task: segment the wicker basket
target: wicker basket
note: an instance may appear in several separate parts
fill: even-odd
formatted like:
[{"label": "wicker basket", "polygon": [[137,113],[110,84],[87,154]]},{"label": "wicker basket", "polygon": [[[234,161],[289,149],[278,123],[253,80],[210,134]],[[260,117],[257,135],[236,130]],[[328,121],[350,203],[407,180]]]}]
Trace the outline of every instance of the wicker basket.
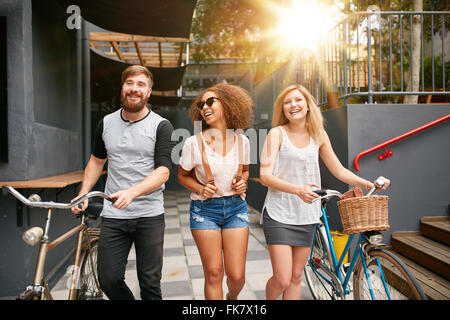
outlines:
[{"label": "wicker basket", "polygon": [[341,200],[337,202],[344,230],[343,231],[344,233],[349,234],[360,233],[368,231],[381,231],[389,229],[388,218],[388,196],[371,196],[367,197],[358,197]]}]

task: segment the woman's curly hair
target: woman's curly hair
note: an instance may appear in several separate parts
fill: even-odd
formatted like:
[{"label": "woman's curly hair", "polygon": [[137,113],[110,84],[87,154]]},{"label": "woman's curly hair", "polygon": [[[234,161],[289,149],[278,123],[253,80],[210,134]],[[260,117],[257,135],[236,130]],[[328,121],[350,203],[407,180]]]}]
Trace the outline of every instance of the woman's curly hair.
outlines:
[{"label": "woman's curly hair", "polygon": [[224,83],[219,83],[203,91],[193,102],[190,109],[190,117],[193,122],[198,121],[202,121],[202,130],[203,130],[209,127],[204,120],[199,109],[197,107],[197,103],[201,101],[206,92],[214,92],[222,104],[226,123],[227,125],[227,129],[246,129],[251,127],[253,118],[253,109],[254,105],[250,96],[246,90],[238,86]]}]

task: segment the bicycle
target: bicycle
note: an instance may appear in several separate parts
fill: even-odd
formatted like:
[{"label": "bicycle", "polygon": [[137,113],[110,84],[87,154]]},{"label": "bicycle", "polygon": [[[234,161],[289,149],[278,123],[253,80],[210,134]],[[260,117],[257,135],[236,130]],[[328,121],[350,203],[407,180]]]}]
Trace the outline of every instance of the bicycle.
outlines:
[{"label": "bicycle", "polygon": [[44,270],[47,252],[72,236],[78,233],[77,245],[76,246],[74,267],[72,271],[68,300],[77,300],[102,299],[103,293],[100,287],[97,276],[97,261],[98,243],[100,232],[100,228],[89,228],[85,222],[89,219],[96,219],[100,214],[103,205],[100,203],[91,202],[87,210],[81,212],[77,215],[80,220],[80,224],[57,238],[50,243],[48,236],[52,215],[54,209],[68,209],[81,204],[84,200],[95,197],[100,197],[108,200],[114,202],[108,195],[98,191],[92,191],[82,196],[71,203],[42,202],[39,195],[33,194],[27,199],[15,189],[9,186],[2,187],[24,204],[30,207],[43,208],[48,209],[48,212],[44,231],[41,227],[33,227],[24,232],[23,238],[26,243],[32,246],[40,243],[33,283],[23,292],[19,295],[18,300],[53,300],[52,296],[47,283],[44,279]]},{"label": "bicycle", "polygon": [[[321,222],[316,226],[310,255],[305,268],[305,277],[313,298],[317,300],[331,299],[336,300],[344,300],[353,293],[353,300],[379,300],[415,299],[422,300],[427,299],[416,279],[401,260],[393,252],[386,250],[385,246],[381,244],[382,238],[381,232],[371,231],[360,233],[354,254],[349,258],[350,264],[344,267],[343,262],[350,248],[351,243],[357,234],[350,234],[347,242],[338,262],[328,222],[326,207],[329,200],[334,197],[338,197],[342,195],[338,190],[314,190],[320,197],[316,200],[321,200],[321,209],[322,213]],[[383,180],[376,179],[375,186],[366,196],[370,196],[377,188],[382,188]],[[353,288],[350,282],[353,276]]]}]

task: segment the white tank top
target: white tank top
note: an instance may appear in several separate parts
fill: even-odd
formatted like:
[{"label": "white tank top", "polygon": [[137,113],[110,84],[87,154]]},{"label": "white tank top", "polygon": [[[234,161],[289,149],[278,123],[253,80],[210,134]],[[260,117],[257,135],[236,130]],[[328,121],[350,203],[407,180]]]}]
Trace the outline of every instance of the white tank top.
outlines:
[{"label": "white tank top", "polygon": [[[310,143],[305,148],[296,148],[290,141],[286,132],[282,126],[277,127],[282,131],[282,141],[280,149],[275,161],[273,175],[289,183],[301,186],[311,183],[321,186],[321,181],[318,157],[319,155],[317,143],[310,137]],[[320,201],[317,201],[312,204],[305,203],[299,196],[293,194],[282,192],[268,187],[268,190],[262,212],[266,209],[270,217],[279,222],[287,224],[301,225],[319,223],[321,214],[320,205]]]}]

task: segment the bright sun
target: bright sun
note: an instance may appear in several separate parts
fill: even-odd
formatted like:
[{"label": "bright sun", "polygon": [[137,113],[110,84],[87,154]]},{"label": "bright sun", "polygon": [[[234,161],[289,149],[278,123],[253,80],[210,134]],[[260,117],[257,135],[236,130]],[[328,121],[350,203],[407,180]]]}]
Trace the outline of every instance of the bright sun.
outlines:
[{"label": "bright sun", "polygon": [[326,34],[336,23],[332,13],[329,9],[318,4],[317,1],[302,1],[298,0],[293,2],[289,8],[283,7],[278,7],[274,9],[277,10],[278,21],[275,33],[277,37],[281,40],[283,46],[294,49],[305,49],[316,50],[321,40]]}]

